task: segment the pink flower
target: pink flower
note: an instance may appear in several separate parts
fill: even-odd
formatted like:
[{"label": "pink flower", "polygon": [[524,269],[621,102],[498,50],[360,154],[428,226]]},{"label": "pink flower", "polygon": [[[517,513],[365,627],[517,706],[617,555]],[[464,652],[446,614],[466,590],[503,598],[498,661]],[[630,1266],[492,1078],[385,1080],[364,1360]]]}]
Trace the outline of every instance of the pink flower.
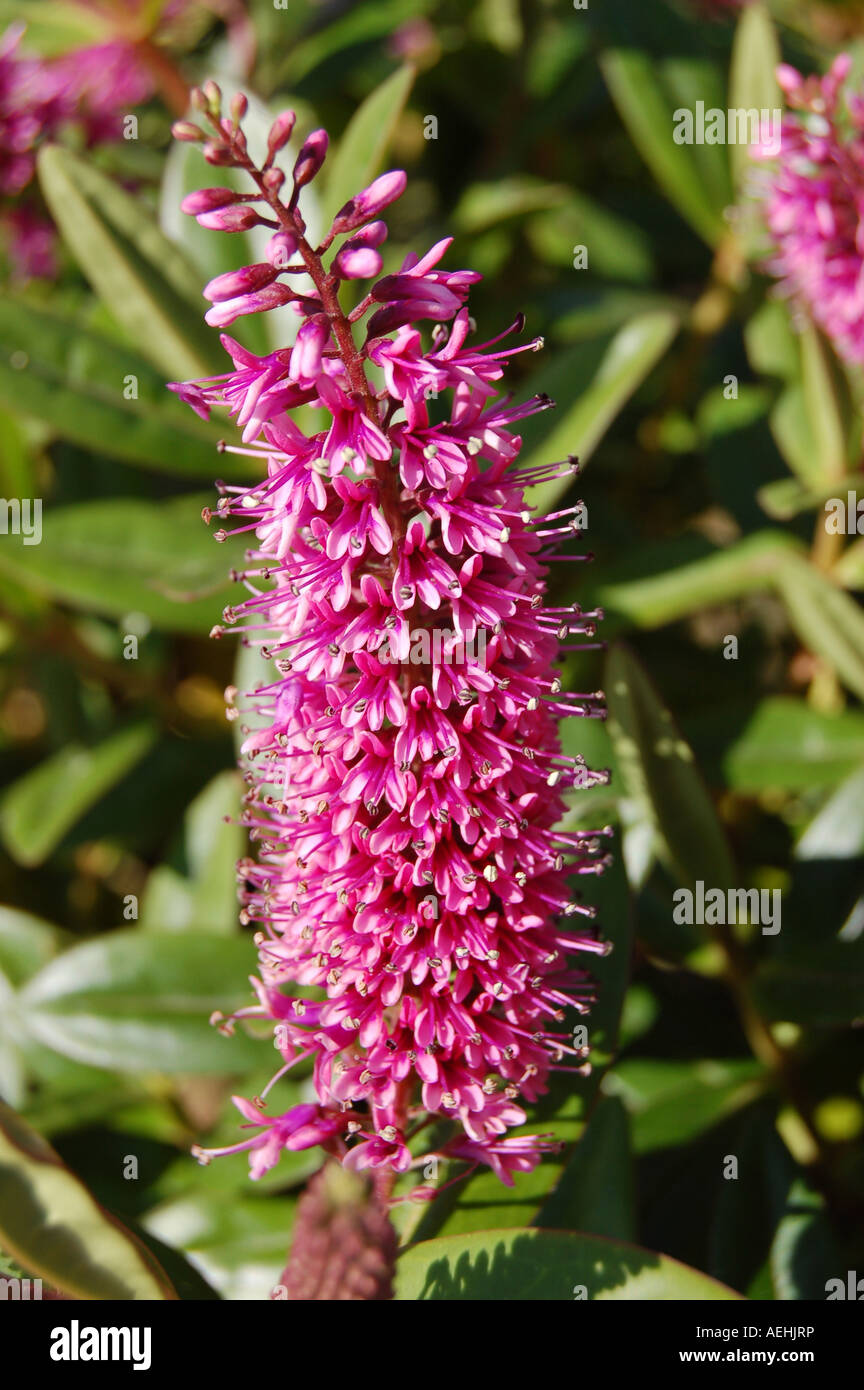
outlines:
[{"label": "pink flower", "polygon": [[[374,247],[384,238],[373,217],[404,185],[404,176],[387,175],[350,201],[319,248],[309,245],[296,196],[327,142],[309,137],[286,202],[273,168],[256,169],[242,143],[213,116],[216,160],[246,170],[258,192],[249,194],[299,256],[268,287],[308,273],[316,288],[302,303],[296,344],[261,360],[224,337],[235,368],[218,379],[174,388],[200,412],[227,404],[264,476],[253,486],[221,485],[218,538],[241,531],[249,544],[244,598],[224,615],[274,666],[230,717],[255,710],[257,727],[244,729],[249,788],[245,818],[259,853],[241,864],[243,920],[258,924],[257,1003],[241,1013],[271,1019],[284,1070],[310,1057],[318,1103],[269,1121],[237,1101],[247,1118],[268,1128],[250,1142],[254,1172],[270,1166],[279,1150],[319,1141],[349,1167],[393,1175],[427,1160],[419,1136],[430,1120],[451,1122],[453,1136],[435,1151],[444,1157],[489,1164],[505,1183],[534,1166],[550,1144],[542,1135],[507,1136],[527,1118],[516,1098],[531,1102],[545,1091],[552,1068],[584,1070],[584,1056],[569,1040],[568,1010],[587,1011],[593,986],[578,957],[606,951],[574,886],[606,867],[602,831],[557,830],[572,790],[607,780],[561,750],[558,727],[562,717],[603,717],[598,695],[567,697],[554,667],[563,641],[590,647],[599,613],[551,605],[545,587],[557,542],[574,537],[573,507],[541,520],[526,503],[526,486],[574,470],[573,462],[518,471],[519,421],[552,403],[540,395],[519,406],[495,400],[508,355],[541,345],[469,344],[468,291],[477,274],[439,269],[450,240],[379,281],[349,318],[338,304],[338,281],[322,258],[344,231]],[[325,412],[324,425],[305,434],[288,416],[301,403]],[[378,302],[362,348],[351,329]],[[429,316],[441,321],[426,347],[415,324]],[[429,391],[451,394],[432,419],[426,402]],[[261,274],[259,266],[233,273],[229,289]],[[372,387],[369,364],[383,369],[384,387]],[[344,246],[332,262],[346,266]]]},{"label": "pink flower", "polygon": [[782,123],[779,154],[776,140],[764,140],[750,152],[766,166],[756,176],[754,187],[760,197],[774,248],[765,268],[779,279],[782,292],[805,309],[832,340],[839,354],[852,362],[864,362],[864,99],[855,93],[847,98],[848,117],[841,109],[840,94],[851,65],[849,56],[840,54],[825,77],[804,79],[795,69],[783,64],[776,73],[791,106]]}]

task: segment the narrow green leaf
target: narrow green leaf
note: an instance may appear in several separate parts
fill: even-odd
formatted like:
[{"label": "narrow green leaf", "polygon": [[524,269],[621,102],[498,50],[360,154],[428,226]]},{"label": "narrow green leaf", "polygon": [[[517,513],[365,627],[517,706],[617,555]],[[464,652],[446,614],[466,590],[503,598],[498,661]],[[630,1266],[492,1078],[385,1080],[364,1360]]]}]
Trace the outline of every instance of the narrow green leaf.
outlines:
[{"label": "narrow green leaf", "polygon": [[854,438],[849,388],[816,328],[808,324],[800,331],[794,331],[787,303],[769,299],[750,319],[744,330],[746,349],[753,368],[764,376],[777,378],[781,386],[770,414],[770,428],[781,454],[808,494],[823,495],[826,482],[843,477]]},{"label": "narrow green leaf", "polygon": [[734,867],[725,836],[690,749],[636,658],[627,648],[617,644],[608,655],[605,686],[609,712],[608,725],[627,792],[643,805],[654,826],[660,852],[685,887],[700,879],[718,889],[735,885]]},{"label": "narrow green leaf", "polygon": [[790,620],[802,642],[831,666],[848,689],[864,700],[864,613],[855,600],[801,556],[788,556],[778,572],[777,585],[786,605]]},{"label": "narrow green leaf", "polygon": [[65,148],[46,144],[39,153],[39,175],[44,196],[74,258],[113,316],[154,365],[175,378],[193,378],[207,374],[221,354],[215,334],[204,324],[197,273],[183,253],[163,235],[145,205],[111,181],[85,159]]},{"label": "narrow green leaf", "polygon": [[741,541],[687,562],[675,564],[665,547],[647,548],[643,555],[637,554],[589,578],[586,597],[602,606],[607,615],[606,633],[628,626],[652,629],[680,619],[707,606],[715,605],[752,593],[774,589],[790,554],[794,558],[803,548],[797,539],[778,530],[756,532]]},{"label": "narrow green leaf", "polygon": [[693,94],[712,106],[710,72],[696,61],[683,59],[676,65],[674,59],[660,65],[646,52],[620,48],[604,52],[599,64],[616,106],[632,140],[672,203],[704,240],[711,246],[718,244],[726,229],[722,215],[724,207],[731,201],[731,190],[719,146],[676,144],[674,111],[690,106],[686,98]]},{"label": "narrow green leaf", "polygon": [[[774,72],[781,59],[780,45],[772,18],[767,8],[761,1],[744,8],[738,21],[733,44],[729,94],[729,105],[731,109],[772,113],[783,106],[780,89]],[[750,165],[747,144],[737,142],[729,147],[736,184],[740,184]]]},{"label": "narrow green leaf", "polygon": [[157,730],[151,725],[138,723],[92,747],[70,744],[26,774],[8,788],[0,804],[0,834],[9,853],[20,863],[31,866],[43,863],[81,816],[136,765],[154,744]]},{"label": "narrow green leaf", "polygon": [[55,1151],[9,1107],[0,1100],[0,1243],[32,1276],[42,1278],[74,1300],[138,1300],[161,1301],[177,1297],[167,1277],[151,1253],[91,1196],[90,1192],[64,1164]]},{"label": "narrow green leaf", "polygon": [[156,1070],[169,1073],[234,1073],[261,1063],[268,1046],[239,1032],[227,1039],[207,1021],[215,1010],[227,1014],[249,1002],[250,992],[246,978],[255,961],[250,938],[225,938],[216,946],[211,934],[141,932],[135,928],[117,930],[65,952],[31,979],[20,996],[21,1009],[31,1035],[65,1057],[115,1071]]},{"label": "narrow green leaf", "polygon": [[217,424],[206,424],[166,389],[164,378],[144,357],[116,342],[65,318],[10,297],[0,295],[0,402],[11,411],[20,411],[50,426],[60,437],[101,454],[168,473],[212,478],[217,470],[216,444],[224,430]]},{"label": "narrow green leaf", "polygon": [[44,512],[42,545],[34,546],[4,544],[0,549],[0,573],[7,574],[36,591],[83,610],[121,617],[134,612],[145,615],[159,628],[199,635],[206,633],[235,593],[226,580],[231,565],[242,565],[243,544],[230,540],[220,545],[201,521],[201,506],[214,500],[211,495],[187,496],[160,503],[131,499],[100,500]]},{"label": "narrow green leaf", "polygon": [[394,72],[361,104],[351,119],[333,155],[325,166],[326,174],[323,208],[326,226],[351,197],[369,184],[382,170],[389,145],[415,79],[415,69],[408,63]]},{"label": "narrow green leaf", "polygon": [[849,430],[849,423],[845,417],[840,395],[842,380],[838,369],[833,364],[825,341],[813,325],[807,322],[800,334],[802,377],[804,396],[816,450],[815,469],[820,482],[842,478],[846,471],[846,440]]},{"label": "narrow green leaf", "polygon": [[626,1300],[651,1301],[678,1300],[711,1301],[736,1299],[738,1295],[710,1278],[666,1256],[616,1241],[561,1231],[534,1230],[490,1230],[426,1241],[407,1249],[397,1262],[396,1299],[402,1301],[432,1300],[523,1301]]},{"label": "narrow green leaf", "polygon": [[[615,334],[592,381],[583,389],[581,383],[574,382],[571,389],[576,402],[565,410],[563,417],[524,458],[523,465],[531,467],[577,455],[583,463],[590,456],[624,405],[663,355],[679,328],[678,316],[670,311],[656,310],[637,316]],[[568,477],[528,489],[526,495],[529,504],[542,510],[549,507],[567,490],[572,480]]]}]

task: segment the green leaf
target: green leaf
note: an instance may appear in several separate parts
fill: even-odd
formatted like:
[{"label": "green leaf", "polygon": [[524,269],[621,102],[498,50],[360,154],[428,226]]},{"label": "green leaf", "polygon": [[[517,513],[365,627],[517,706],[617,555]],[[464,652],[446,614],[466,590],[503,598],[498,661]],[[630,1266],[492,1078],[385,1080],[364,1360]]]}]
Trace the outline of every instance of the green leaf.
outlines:
[{"label": "green leaf", "polygon": [[[624,405],[663,355],[678,330],[679,322],[677,315],[667,310],[656,310],[635,317],[614,336],[592,381],[580,393],[580,383],[573,383],[572,391],[577,397],[575,404],[567,409],[562,419],[547,432],[539,445],[529,450],[521,466],[532,467],[576,455],[584,462],[592,453]],[[569,476],[528,489],[526,493],[527,503],[542,510],[551,506],[569,487],[572,480]]]},{"label": "green leaf", "polygon": [[362,102],[350,120],[334,154],[325,166],[326,175],[323,209],[326,226],[349,199],[369,184],[382,170],[388,148],[414,82],[415,69],[408,63],[394,72]]},{"label": "green leaf", "polygon": [[161,1301],[177,1297],[167,1277],[149,1251],[92,1197],[89,1191],[63,1163],[54,1150],[12,1110],[0,1100],[0,1243],[31,1275],[43,1279],[73,1299]]},{"label": "green leaf", "polygon": [[846,778],[810,822],[796,845],[795,856],[800,861],[851,858],[864,854],[864,766],[857,769]]},{"label": "green leaf", "polygon": [[720,146],[678,144],[673,140],[675,110],[694,107],[697,98],[711,108],[717,85],[711,68],[698,60],[671,58],[659,63],[649,54],[635,49],[608,49],[601,57],[600,66],[614,102],[632,140],[673,205],[710,246],[715,246],[727,230],[722,215],[733,195]]},{"label": "green leaf", "polygon": [[691,751],[635,656],[620,644],[609,652],[605,682],[609,714],[608,725],[627,792],[643,806],[654,827],[660,853],[683,886],[691,886],[698,879],[722,889],[734,885],[735,870],[725,836]]},{"label": "green leaf", "polygon": [[776,529],[753,533],[743,541],[676,564],[676,554],[685,547],[661,545],[648,547],[588,578],[586,598],[604,608],[607,620],[604,629],[607,635],[628,625],[653,630],[700,610],[752,593],[774,589],[788,555],[794,558],[804,548],[797,539]]},{"label": "green leaf", "polygon": [[772,481],[758,489],[756,496],[761,507],[773,519],[784,521],[789,520],[805,511],[824,510],[826,501],[837,494],[838,482],[836,478],[828,478],[817,488],[802,482],[796,477],[787,477]]},{"label": "green leaf", "polygon": [[841,479],[846,471],[846,440],[849,428],[840,395],[842,379],[823,338],[809,321],[800,332],[802,379],[805,403],[815,447],[814,474],[822,484],[829,479]]},{"label": "green leaf", "polygon": [[844,684],[860,698],[864,700],[864,613],[854,599],[802,557],[788,556],[778,571],[777,585],[786,605],[790,620],[799,637],[809,650],[822,657],[835,671]]},{"label": "green leaf", "polygon": [[[771,113],[782,107],[783,102],[774,71],[781,60],[780,45],[771,15],[763,2],[747,5],[737,23],[733,45],[728,107],[738,110],[766,110]],[[739,186],[750,165],[747,144],[730,145],[730,153],[735,181]]]},{"label": "green leaf", "polygon": [[763,1087],[763,1067],[754,1060],[689,1059],[684,1061],[648,1058],[624,1058],[605,1079],[601,1087],[605,1095],[619,1097],[631,1115],[633,1149],[638,1155],[688,1143],[728,1115],[753,1101]]},{"label": "green leaf", "polygon": [[58,947],[58,931],[53,925],[29,913],[7,906],[0,906],[0,968],[13,985],[19,986],[53,957]]},{"label": "green leaf", "polygon": [[71,743],[33,769],[9,787],[0,803],[0,834],[9,853],[19,862],[28,866],[40,865],[59,844],[68,830],[111,788],[127,775],[153,746],[156,736],[155,726],[137,723],[92,747]]},{"label": "green leaf", "polygon": [[636,1233],[634,1176],[629,1144],[629,1123],[626,1110],[617,1098],[609,1097],[601,1100],[578,1142],[556,1187],[544,1203],[532,1224],[537,1228],[570,1230],[622,1240],[632,1240]]},{"label": "green leaf", "polygon": [[245,836],[237,820],[240,810],[238,773],[228,771],[217,776],[192,803],[185,816],[183,850],[179,867],[173,863],[160,865],[150,874],[140,916],[140,927],[164,930],[198,930],[224,936],[236,930],[238,923],[236,863],[243,851]]},{"label": "green leaf", "polygon": [[839,1276],[840,1252],[837,1248],[824,1198],[809,1186],[802,1175],[790,1183],[786,1196],[786,1209],[777,1227],[770,1251],[770,1268],[777,1299],[783,1301],[824,1300],[828,1278]]},{"label": "green leaf", "polygon": [[227,1014],[249,1002],[247,977],[255,962],[250,938],[224,938],[217,947],[209,934],[142,932],[135,928],[118,930],[65,952],[32,979],[20,996],[21,1011],[31,1034],[40,1042],[75,1060],[116,1071],[158,1070],[169,1073],[225,1073],[241,1071],[261,1060],[266,1044],[239,1033],[227,1039],[207,1022],[214,1010]]},{"label": "green leaf", "polygon": [[243,545],[233,539],[219,545],[201,521],[202,504],[212,504],[213,496],[184,496],[160,503],[129,499],[98,500],[45,511],[41,546],[0,546],[0,570],[34,590],[74,607],[119,618],[133,613],[146,615],[157,628],[201,636],[220,618],[223,609],[236,595],[227,578],[231,565],[242,566]]},{"label": "green leaf", "polygon": [[215,335],[204,323],[197,272],[181,251],[162,234],[145,205],[111,181],[85,159],[62,147],[47,145],[40,151],[38,165],[42,189],[50,210],[80,268],[116,320],[155,366],[177,379],[205,376],[222,355]]},{"label": "green leaf", "polygon": [[717,763],[717,777],[734,790],[746,793],[761,793],[767,788],[793,790],[837,784],[847,775],[850,767],[864,763],[864,714],[854,709],[828,714],[812,709],[803,700],[779,695],[762,701],[754,709],[725,711],[719,719],[713,714],[687,721],[687,730],[701,750],[708,749]]},{"label": "green leaf", "polygon": [[138,353],[73,321],[7,296],[0,296],[0,402],[10,410],[23,412],[50,426],[60,437],[101,454],[168,473],[212,478],[217,469],[216,445],[222,432],[217,425],[203,422],[166,390],[164,378]]},{"label": "green leaf", "polygon": [[736,1299],[737,1293],[671,1258],[616,1241],[559,1231],[525,1231],[491,1230],[430,1240],[409,1248],[398,1260],[395,1299],[402,1301],[432,1300],[521,1301],[625,1300],[652,1301],[678,1300],[711,1301]]},{"label": "green leaf", "polygon": [[770,414],[770,428],[782,456],[807,492],[822,496],[827,481],[843,477],[848,459],[857,448],[848,387],[816,329],[808,323],[799,331],[793,330],[788,304],[777,300],[767,300],[748,321],[744,331],[747,354],[754,369],[764,376],[777,378],[781,386]]}]

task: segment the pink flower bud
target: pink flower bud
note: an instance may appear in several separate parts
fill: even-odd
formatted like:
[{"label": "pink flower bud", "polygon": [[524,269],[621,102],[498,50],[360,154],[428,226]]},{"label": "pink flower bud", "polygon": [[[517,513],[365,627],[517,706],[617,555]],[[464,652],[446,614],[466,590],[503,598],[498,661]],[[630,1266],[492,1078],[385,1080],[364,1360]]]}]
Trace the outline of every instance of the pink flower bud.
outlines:
[{"label": "pink flower bud", "polygon": [[215,305],[205,315],[205,321],[211,326],[227,326],[243,315],[270,310],[288,303],[294,296],[290,288],[283,283],[272,284],[253,294],[243,295]]},{"label": "pink flower bud", "polygon": [[209,164],[221,166],[233,166],[236,162],[234,156],[228,147],[222,143],[214,140],[205,142],[202,153]]},{"label": "pink flower bud", "polygon": [[278,232],[270,239],[265,249],[265,255],[268,262],[278,269],[283,269],[289,264],[291,259],[297,250],[298,243],[297,238],[288,233]]},{"label": "pink flower bud", "polygon": [[203,85],[202,91],[210,109],[215,114],[219,114],[221,110],[222,93],[220,88],[216,82],[212,80],[208,80]]},{"label": "pink flower bud", "polygon": [[196,214],[197,220],[201,226],[210,229],[228,232],[238,232],[245,231],[260,223],[261,219],[256,211],[247,205],[226,206],[226,207],[208,212]]},{"label": "pink flower bud", "polygon": [[239,296],[249,294],[271,284],[279,272],[268,263],[257,263],[238,270],[220,275],[211,280],[204,288],[203,293],[204,297],[214,302],[221,302],[231,300]]},{"label": "pink flower bud", "polygon": [[333,224],[333,230],[337,234],[353,229],[374,216],[399,197],[404,191],[407,181],[405,171],[395,170],[381,175],[369,186],[357,194],[344,205],[337,214]]},{"label": "pink flower bud", "polygon": [[181,209],[184,213],[194,216],[233,204],[239,195],[231,189],[219,187],[203,189],[189,194],[181,201]]},{"label": "pink flower bud", "polygon": [[328,149],[328,136],[326,130],[320,129],[312,132],[302,146],[293,170],[293,181],[298,188],[307,184],[316,176],[323,164]]},{"label": "pink flower bud", "polygon": [[283,148],[290,138],[295,124],[296,117],[294,110],[284,110],[276,119],[271,126],[268,136],[268,160],[272,159],[275,154]]},{"label": "pink flower bud", "polygon": [[277,192],[285,181],[285,175],[283,170],[274,167],[267,170],[263,176],[263,182],[268,191]]},{"label": "pink flower bud", "polygon": [[172,134],[175,139],[180,141],[199,142],[203,141],[205,137],[203,132],[198,126],[191,122],[185,121],[177,121],[172,126]]},{"label": "pink flower bud", "polygon": [[369,279],[378,275],[382,267],[382,257],[376,249],[359,245],[353,241],[349,241],[340,250],[333,263],[333,272],[341,279]]},{"label": "pink flower bud", "polygon": [[322,371],[322,352],[329,338],[329,323],[323,315],[307,322],[300,328],[291,354],[289,370],[291,378],[302,386],[311,385]]}]

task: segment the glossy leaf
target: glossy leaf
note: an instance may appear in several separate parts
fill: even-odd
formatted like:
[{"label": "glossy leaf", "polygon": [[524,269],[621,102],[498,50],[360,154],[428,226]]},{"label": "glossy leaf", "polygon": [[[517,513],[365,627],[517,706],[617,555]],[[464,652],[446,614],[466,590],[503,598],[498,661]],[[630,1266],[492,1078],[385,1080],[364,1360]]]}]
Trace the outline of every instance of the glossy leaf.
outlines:
[{"label": "glossy leaf", "polygon": [[429,1240],[407,1249],[397,1264],[396,1299],[403,1301],[431,1300],[524,1301],[623,1300],[656,1301],[672,1300],[711,1301],[735,1299],[738,1295],[702,1274],[666,1257],[621,1242],[558,1231],[486,1231]]},{"label": "glossy leaf", "polygon": [[235,1072],[261,1061],[267,1045],[239,1032],[226,1038],[207,1022],[214,1010],[227,1014],[251,1000],[246,978],[254,965],[254,952],[249,939],[224,939],[216,949],[211,934],[141,932],[136,929],[118,929],[100,939],[72,948],[46,967],[27,984],[20,999],[29,1030],[35,1038],[67,1057],[112,1070],[154,1070],[184,1073]]},{"label": "glossy leaf", "polygon": [[168,1279],[150,1252],[112,1216],[102,1208],[51,1147],[11,1109],[0,1100],[0,1243],[31,1275],[42,1278],[75,1300],[163,1300],[177,1297]]}]

